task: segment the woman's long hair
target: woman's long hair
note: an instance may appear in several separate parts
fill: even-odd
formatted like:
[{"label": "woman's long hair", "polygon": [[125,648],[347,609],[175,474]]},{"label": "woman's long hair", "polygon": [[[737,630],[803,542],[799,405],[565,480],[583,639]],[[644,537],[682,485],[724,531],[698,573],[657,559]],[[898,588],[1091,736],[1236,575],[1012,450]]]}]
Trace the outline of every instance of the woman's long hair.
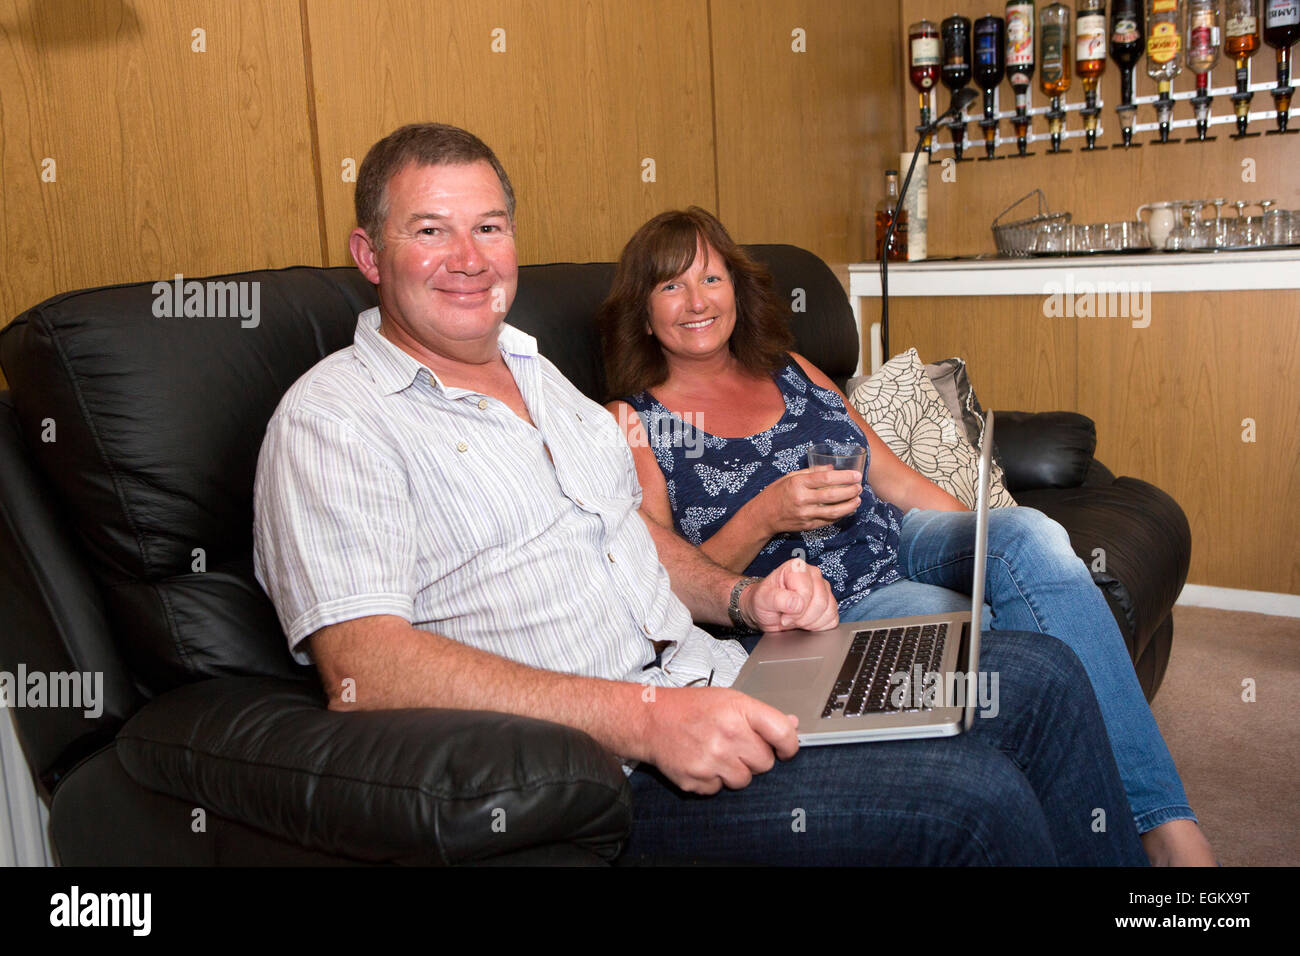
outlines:
[{"label": "woman's long hair", "polygon": [[662,383],[668,377],[668,366],[658,339],[646,332],[650,314],[650,297],[658,284],[682,274],[693,264],[700,241],[713,248],[722,259],[735,290],[736,322],[728,346],[741,365],[753,373],[767,374],[784,366],[794,341],[788,325],[788,308],[775,293],[769,273],[736,244],[716,217],[699,207],[692,206],[686,210],[661,213],[640,227],[621,252],[612,288],[600,311],[600,327],[607,383],[613,398],[628,396]]}]

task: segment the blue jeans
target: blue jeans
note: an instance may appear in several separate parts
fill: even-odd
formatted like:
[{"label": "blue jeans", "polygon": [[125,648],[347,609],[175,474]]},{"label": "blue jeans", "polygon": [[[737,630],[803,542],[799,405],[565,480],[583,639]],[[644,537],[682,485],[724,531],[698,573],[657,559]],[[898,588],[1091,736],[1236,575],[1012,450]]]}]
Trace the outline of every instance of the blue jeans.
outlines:
[{"label": "blue jeans", "polygon": [[630,862],[708,862],[795,865],[1063,864],[1068,865],[1146,865],[1146,861],[1085,672],[1076,657],[1060,642],[1034,634],[997,632],[985,638],[980,670],[999,673],[997,717],[977,718],[970,732],[949,738],[807,747],[742,788],[704,796],[683,793],[652,767],[642,766],[631,774],[634,824],[624,859]]},{"label": "blue jeans", "polygon": [[[1059,524],[1032,508],[1014,507],[993,510],[990,514],[985,600],[992,610],[984,616],[986,628],[1052,634],[1077,653],[1091,681],[1139,833],[1174,819],[1195,819],[1177,772],[1139,684],[1122,637],[1105,600]],[[975,513],[912,510],[903,518],[898,559],[905,580],[878,589],[841,617],[844,621],[865,620],[949,610],[969,610],[973,560]]]}]

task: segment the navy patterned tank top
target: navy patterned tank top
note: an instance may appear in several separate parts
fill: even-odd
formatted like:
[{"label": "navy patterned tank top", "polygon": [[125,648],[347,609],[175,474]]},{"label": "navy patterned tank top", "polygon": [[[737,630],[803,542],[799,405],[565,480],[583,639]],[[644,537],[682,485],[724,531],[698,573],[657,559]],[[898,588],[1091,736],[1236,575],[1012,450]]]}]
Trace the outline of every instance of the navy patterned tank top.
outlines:
[{"label": "navy patterned tank top", "polygon": [[[624,399],[637,410],[651,448],[665,477],[672,515],[677,529],[696,546],[716,533],[747,501],[785,474],[807,467],[807,452],[814,442],[869,447],[862,431],[852,419],[838,393],[815,386],[795,360],[789,359],[787,366],[772,374],[785,400],[785,413],[772,428],[750,437],[724,438],[711,435],[668,410],[646,390]],[[818,566],[834,592],[841,613],[856,605],[873,589],[901,579],[897,564],[901,510],[880,498],[864,483],[861,505],[855,513],[818,529],[783,533],[772,539],[746,568],[746,574],[762,577],[790,558],[801,557]]]}]

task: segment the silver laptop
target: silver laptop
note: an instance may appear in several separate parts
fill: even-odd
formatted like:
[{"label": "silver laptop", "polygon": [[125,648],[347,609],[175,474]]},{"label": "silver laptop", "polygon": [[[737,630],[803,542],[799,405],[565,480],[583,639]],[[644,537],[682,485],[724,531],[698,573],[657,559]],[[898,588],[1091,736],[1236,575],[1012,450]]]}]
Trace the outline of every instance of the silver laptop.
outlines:
[{"label": "silver laptop", "polygon": [[970,727],[981,703],[978,676],[980,625],[984,594],[991,457],[993,442],[993,412],[985,416],[978,477],[976,534],[971,611],[842,623],[837,628],[819,632],[797,630],[769,634],[760,639],[732,687],[798,717],[798,739],[802,746],[957,735]]}]

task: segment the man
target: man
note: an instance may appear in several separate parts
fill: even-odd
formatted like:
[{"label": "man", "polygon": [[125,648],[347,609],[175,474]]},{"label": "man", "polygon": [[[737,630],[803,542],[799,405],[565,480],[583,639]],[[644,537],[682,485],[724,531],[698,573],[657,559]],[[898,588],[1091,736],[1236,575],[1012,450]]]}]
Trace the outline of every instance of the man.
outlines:
[{"label": "man", "polygon": [[[1124,797],[1078,662],[1047,639],[1016,648],[1043,680],[984,743],[973,733],[952,741],[816,749],[798,757],[794,718],[729,688],[745,656],[735,642],[714,640],[691,623],[740,620],[766,630],[831,627],[838,622],[833,595],[815,567],[792,560],[761,581],[739,578],[639,512],[640,494],[630,453],[612,416],[583,396],[537,353],[535,340],[503,323],[516,291],[514,194],[500,162],[478,138],[451,126],[404,126],[374,146],[361,166],[350,250],[361,272],[378,287],[380,306],[360,315],[354,345],[323,360],[291,388],[267,428],[256,488],[256,564],[298,660],[315,662],[333,709],[431,706],[508,711],[579,727],[631,765],[636,819],[630,852],[639,858],[703,856],[818,862],[1033,861],[1140,861]],[[1106,804],[1115,837],[1087,838],[1088,809]],[[811,839],[788,841],[796,809],[815,821]],[[1030,780],[1002,755],[1005,750],[1036,764]],[[341,700],[344,679],[355,680],[356,703]],[[1067,835],[1052,831],[1058,817],[1079,824]],[[749,786],[770,772],[771,786]],[[693,802],[685,793],[719,795]]]}]

